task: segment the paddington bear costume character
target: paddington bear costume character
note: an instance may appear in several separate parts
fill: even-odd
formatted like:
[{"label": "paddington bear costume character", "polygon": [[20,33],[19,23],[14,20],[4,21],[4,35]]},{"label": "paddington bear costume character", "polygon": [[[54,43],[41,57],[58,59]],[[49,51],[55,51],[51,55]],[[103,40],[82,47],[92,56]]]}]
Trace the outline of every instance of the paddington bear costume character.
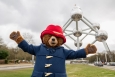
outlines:
[{"label": "paddington bear costume character", "polygon": [[96,53],[97,49],[95,46],[96,45],[88,44],[85,48],[74,51],[75,50],[70,50],[66,49],[62,46],[66,41],[66,39],[64,35],[63,36],[63,31],[61,27],[58,25],[48,25],[48,27],[42,32],[40,37],[42,42],[43,43],[38,46],[30,45],[24,40],[22,36],[21,36],[19,31],[15,32],[15,31],[10,34],[10,38],[16,42],[21,49],[25,52],[27,52],[31,54],[36,56],[36,59],[33,72],[31,77],[67,77],[66,73],[65,60],[71,59],[82,58],[86,58],[86,55],[89,54]]}]

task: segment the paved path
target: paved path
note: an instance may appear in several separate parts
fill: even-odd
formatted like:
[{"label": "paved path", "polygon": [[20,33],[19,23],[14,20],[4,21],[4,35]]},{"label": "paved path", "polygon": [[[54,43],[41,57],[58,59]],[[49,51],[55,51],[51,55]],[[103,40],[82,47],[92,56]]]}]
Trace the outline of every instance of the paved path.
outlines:
[{"label": "paved path", "polygon": [[[100,67],[101,68],[113,70],[115,70],[115,66],[103,65],[105,66]],[[88,65],[95,66],[94,64],[90,64]],[[96,66],[98,67],[100,66]]]},{"label": "paved path", "polygon": [[12,64],[8,65],[0,65],[0,70],[7,70],[16,69],[23,68],[27,68],[34,67],[34,65],[30,64]]},{"label": "paved path", "polygon": [[115,70],[115,66],[112,66],[104,65],[102,68],[113,70]]},{"label": "paved path", "polygon": [[[9,70],[22,68],[33,68],[35,66],[32,64],[7,64],[9,65],[5,64],[7,65],[0,65],[0,70]],[[115,66],[111,66],[105,65],[101,67],[99,68],[101,68],[113,70],[115,70]],[[88,65],[94,66],[94,64],[90,64]],[[65,62],[68,63],[69,65],[69,62]],[[97,67],[98,67],[98,66],[97,65]]]}]

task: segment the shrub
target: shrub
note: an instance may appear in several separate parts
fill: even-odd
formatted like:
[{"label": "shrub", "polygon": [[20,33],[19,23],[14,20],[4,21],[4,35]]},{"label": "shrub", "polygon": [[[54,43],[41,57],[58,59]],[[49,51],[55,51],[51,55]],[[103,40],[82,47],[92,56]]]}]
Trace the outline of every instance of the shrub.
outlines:
[{"label": "shrub", "polygon": [[8,52],[5,50],[0,50],[0,59],[6,59],[8,55]]}]

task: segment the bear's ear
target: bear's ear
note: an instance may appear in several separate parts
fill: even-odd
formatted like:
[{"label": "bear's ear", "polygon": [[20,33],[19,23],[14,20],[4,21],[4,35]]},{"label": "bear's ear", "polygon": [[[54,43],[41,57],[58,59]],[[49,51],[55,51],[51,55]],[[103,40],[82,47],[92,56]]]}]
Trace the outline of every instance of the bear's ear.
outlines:
[{"label": "bear's ear", "polygon": [[58,46],[62,45],[63,43],[64,42],[62,38],[58,38]]},{"label": "bear's ear", "polygon": [[51,35],[47,34],[43,36],[42,40],[43,44],[47,44],[49,39],[50,39]]}]

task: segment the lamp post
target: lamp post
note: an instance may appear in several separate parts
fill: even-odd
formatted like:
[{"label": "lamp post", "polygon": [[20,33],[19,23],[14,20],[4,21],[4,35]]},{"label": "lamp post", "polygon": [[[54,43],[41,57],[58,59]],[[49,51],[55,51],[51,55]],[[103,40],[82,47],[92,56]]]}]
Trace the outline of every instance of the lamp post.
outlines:
[{"label": "lamp post", "polygon": [[32,64],[34,64],[34,55],[32,55]]}]

